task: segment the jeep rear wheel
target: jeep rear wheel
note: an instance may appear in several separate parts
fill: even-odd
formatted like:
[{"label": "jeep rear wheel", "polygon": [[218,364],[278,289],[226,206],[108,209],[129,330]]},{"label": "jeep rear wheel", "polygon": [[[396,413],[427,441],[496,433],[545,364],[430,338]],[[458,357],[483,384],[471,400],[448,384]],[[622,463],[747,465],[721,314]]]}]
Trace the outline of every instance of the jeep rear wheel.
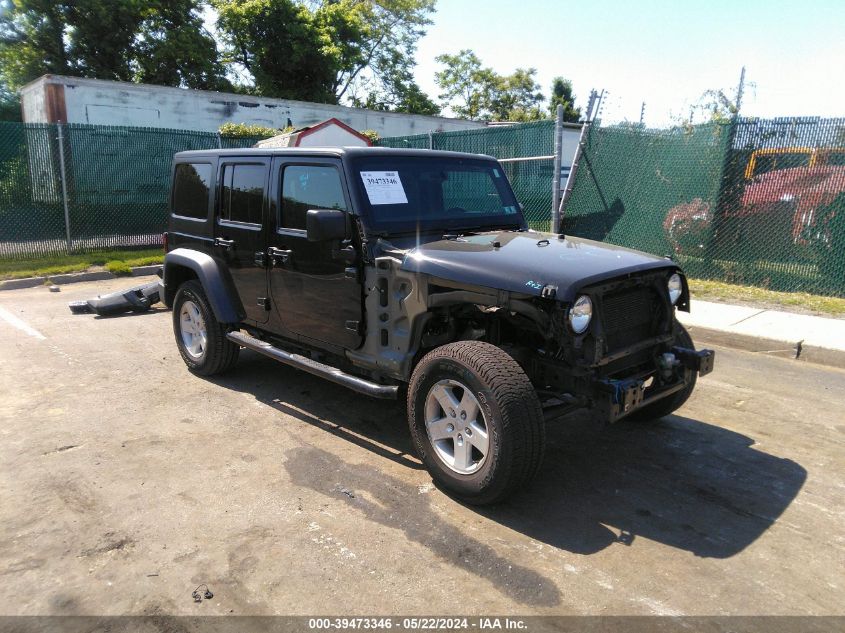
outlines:
[{"label": "jeep rear wheel", "polygon": [[438,347],[424,357],[413,372],[408,393],[408,417],[411,435],[418,454],[435,481],[451,494],[468,502],[481,505],[500,501],[531,480],[536,474],[541,464],[545,440],[545,427],[540,403],[528,377],[514,359],[502,350],[490,344],[476,341],[463,341]]},{"label": "jeep rear wheel", "polygon": [[196,281],[188,281],[181,285],[176,294],[173,305],[173,327],[178,349],[189,370],[198,375],[208,376],[224,372],[236,363],[239,353],[240,347],[226,338],[227,330],[216,319],[201,285]]}]

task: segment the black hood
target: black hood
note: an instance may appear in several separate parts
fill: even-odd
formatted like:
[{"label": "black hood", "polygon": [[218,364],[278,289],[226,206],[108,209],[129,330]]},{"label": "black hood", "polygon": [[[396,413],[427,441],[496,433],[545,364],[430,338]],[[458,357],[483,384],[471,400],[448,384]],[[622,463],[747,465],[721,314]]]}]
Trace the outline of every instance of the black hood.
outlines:
[{"label": "black hood", "polygon": [[540,296],[543,286],[557,286],[557,300],[571,302],[581,288],[611,278],[647,270],[677,268],[676,264],[668,259],[613,245],[575,237],[560,238],[554,234],[534,232],[507,232],[477,234],[454,239],[445,239],[422,244],[408,251],[401,266],[403,270],[427,274],[456,282]]}]

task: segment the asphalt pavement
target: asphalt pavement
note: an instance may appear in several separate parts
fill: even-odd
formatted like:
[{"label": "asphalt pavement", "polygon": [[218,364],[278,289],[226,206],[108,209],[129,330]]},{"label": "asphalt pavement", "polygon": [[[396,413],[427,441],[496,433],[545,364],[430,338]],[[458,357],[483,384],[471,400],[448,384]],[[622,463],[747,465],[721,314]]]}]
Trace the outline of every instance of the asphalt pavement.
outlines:
[{"label": "asphalt pavement", "polygon": [[[845,370],[717,346],[716,367],[678,414],[650,424],[624,422],[605,427],[581,413],[550,424],[546,459],[535,484],[505,505],[481,510],[460,504],[437,489],[412,452],[402,404],[373,400],[245,351],[232,374],[208,380],[190,375],[178,355],[167,310],[110,318],[70,314],[66,303],[127,286],[119,280],[64,286],[58,294],[39,288],[0,292],[0,614],[598,614],[603,615],[842,614],[844,601],[845,521]],[[215,598],[196,604],[190,592],[207,582]]]}]

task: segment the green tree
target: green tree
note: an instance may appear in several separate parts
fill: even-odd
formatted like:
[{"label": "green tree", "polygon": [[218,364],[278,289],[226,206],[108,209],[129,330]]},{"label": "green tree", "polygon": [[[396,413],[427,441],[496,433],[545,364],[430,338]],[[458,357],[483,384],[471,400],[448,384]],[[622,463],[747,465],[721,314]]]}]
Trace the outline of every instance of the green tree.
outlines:
[{"label": "green tree", "polygon": [[[343,45],[332,43],[331,39],[323,37],[308,8],[292,0],[212,0],[219,15],[217,25],[225,45],[224,62],[241,66],[252,76],[254,93],[267,96],[324,102],[334,100],[333,83],[338,71],[337,50]],[[353,24],[334,25],[340,31],[348,27],[354,31]]]},{"label": "green tree", "polygon": [[77,0],[63,2],[66,23],[67,55],[74,75],[121,81],[131,81],[133,77],[134,46],[143,17],[143,5],[141,0],[122,0],[111,2],[100,0]]},{"label": "green tree", "polygon": [[21,121],[21,106],[19,96],[0,85],[0,121]]},{"label": "green tree", "polygon": [[449,107],[459,118],[474,119],[490,118],[489,106],[491,98],[495,89],[496,77],[491,69],[483,67],[481,61],[475,53],[468,49],[464,49],[455,54],[441,54],[434,59],[446,67],[435,74],[435,81],[442,91],[439,97],[445,106]]},{"label": "green tree", "polygon": [[549,108],[552,118],[555,118],[558,104],[563,105],[563,120],[566,122],[578,122],[581,118],[581,109],[574,106],[575,98],[573,91],[571,81],[562,77],[555,77],[553,80]]},{"label": "green tree", "polygon": [[204,27],[197,0],[159,0],[159,2],[147,2],[140,28],[140,36],[135,44],[135,80],[144,83],[216,90],[231,90],[232,86],[225,76],[225,68],[219,59],[215,39]]},{"label": "green tree", "polygon": [[422,92],[411,79],[416,43],[423,34],[434,6],[433,0],[223,0],[211,0],[219,15],[218,25],[225,47],[227,61],[246,70],[252,76],[255,92],[268,96],[337,103],[344,98],[391,108],[431,108],[422,98]]},{"label": "green tree", "polygon": [[540,85],[535,81],[536,69],[530,68],[528,69],[516,69],[514,73],[510,75],[497,77],[495,88],[492,94],[490,108],[493,121],[526,121],[539,120],[545,117],[539,105],[544,101],[544,95],[539,91]]},{"label": "green tree", "polygon": [[66,6],[46,0],[14,0],[12,4],[7,4],[0,17],[0,81],[8,90],[15,91],[23,85],[44,73],[63,74],[71,74],[71,65],[69,61],[64,39],[67,26]]},{"label": "green tree", "polygon": [[61,1],[33,0],[7,0],[6,9],[0,17],[0,81],[12,91],[43,74],[59,74],[125,81],[139,80],[198,88],[220,86],[224,81],[223,67],[218,62],[215,41],[203,28],[199,15],[200,0],[67,0]]},{"label": "green tree", "polygon": [[736,95],[730,95],[725,91],[721,89],[709,89],[702,94],[698,101],[692,108],[693,111],[697,110],[708,116],[709,119],[715,122],[727,122],[738,113],[737,100]]},{"label": "green tree", "polygon": [[435,6],[435,0],[324,0],[317,10],[317,17],[324,13],[334,17],[330,24],[346,25],[350,36],[345,41],[341,32],[341,61],[333,90],[339,100],[352,89],[361,76],[369,75],[368,81],[387,93],[400,93],[407,90],[412,83],[411,70],[415,64],[414,57],[417,42],[425,33],[425,27],[431,23],[430,16]]},{"label": "green tree", "polygon": [[[435,115],[440,114],[440,108],[419,86],[414,80],[410,68],[402,68],[396,70],[395,74],[378,84],[366,78],[359,81],[350,97],[350,101],[353,106],[383,111],[405,112],[414,114]],[[366,95],[362,97],[360,93]]]},{"label": "green tree", "polygon": [[520,121],[537,120],[543,118],[540,106],[544,98],[535,79],[536,69],[518,69],[511,75],[502,76],[482,65],[481,61],[473,51],[465,49],[454,55],[448,54],[439,55],[435,60],[446,67],[436,73],[435,80],[442,91],[440,98],[444,105],[449,107],[460,118],[501,121]]}]

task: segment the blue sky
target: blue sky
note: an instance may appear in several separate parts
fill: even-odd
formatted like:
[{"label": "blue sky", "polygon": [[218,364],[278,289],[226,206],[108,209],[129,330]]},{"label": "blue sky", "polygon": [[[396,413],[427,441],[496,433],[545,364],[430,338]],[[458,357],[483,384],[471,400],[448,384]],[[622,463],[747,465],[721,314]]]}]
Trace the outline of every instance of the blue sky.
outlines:
[{"label": "blue sky", "polygon": [[645,124],[659,126],[685,115],[706,89],[735,90],[742,65],[747,66],[747,86],[742,113],[757,116],[845,116],[845,0],[804,0],[679,2],[592,0],[575,3],[533,0],[503,1],[438,0],[434,23],[418,46],[416,81],[434,98],[439,92],[434,82],[437,54],[468,48],[474,50],[484,64],[505,75],[518,67],[534,67],[546,96],[553,76],[562,75],[572,80],[579,105],[585,103],[591,87],[609,91],[603,114],[604,120],[638,120],[642,101],[646,102]]}]

